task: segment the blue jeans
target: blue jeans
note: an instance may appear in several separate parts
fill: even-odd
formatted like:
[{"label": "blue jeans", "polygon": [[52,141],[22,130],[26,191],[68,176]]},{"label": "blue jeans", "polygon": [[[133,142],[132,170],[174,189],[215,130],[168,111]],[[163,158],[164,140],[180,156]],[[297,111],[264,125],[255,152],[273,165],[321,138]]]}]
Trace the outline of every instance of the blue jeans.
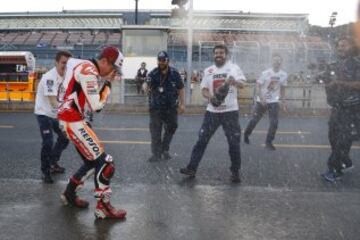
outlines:
[{"label": "blue jeans", "polygon": [[248,125],[244,133],[246,136],[250,136],[253,130],[262,117],[265,112],[268,111],[269,113],[269,117],[270,123],[266,139],[266,143],[271,143],[275,139],[275,135],[278,127],[279,104],[280,103],[270,103],[265,105],[265,106],[257,102],[254,111],[253,116]]},{"label": "blue jeans", "polygon": [[[58,120],[44,115],[36,115],[37,120],[39,125],[42,139],[41,158],[41,171],[45,174],[50,173],[50,166],[57,163],[59,161],[62,151],[66,148],[69,143],[69,141],[60,129]],[[53,131],[58,135],[55,145],[53,139]]]},{"label": "blue jeans", "polygon": [[193,148],[190,161],[187,168],[196,171],[200,162],[202,158],[209,141],[220,125],[222,126],[226,136],[228,142],[229,148],[229,152],[231,163],[230,171],[234,172],[238,172],[241,167],[241,160],[240,147],[241,131],[239,121],[239,112],[235,111],[220,113],[214,113],[207,111],[205,114],[203,123],[201,128],[199,132],[199,136],[198,140]]}]

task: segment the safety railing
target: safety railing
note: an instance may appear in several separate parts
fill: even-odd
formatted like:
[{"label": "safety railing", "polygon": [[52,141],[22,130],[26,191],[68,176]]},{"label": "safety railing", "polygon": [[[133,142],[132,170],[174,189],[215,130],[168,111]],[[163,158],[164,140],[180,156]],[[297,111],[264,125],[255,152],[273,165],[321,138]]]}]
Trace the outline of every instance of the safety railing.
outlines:
[{"label": "safety railing", "polygon": [[[295,84],[286,86],[286,92],[284,100],[289,108],[299,109],[303,108],[311,109],[309,108],[324,109],[328,108],[324,86],[320,85],[302,84]],[[132,85],[126,87],[121,84],[114,84],[111,97],[108,102],[111,104],[140,105],[147,105],[147,97],[144,95],[139,95],[139,99],[134,97],[137,93],[133,82],[127,82],[127,84]],[[3,106],[7,104],[9,108],[13,104],[23,104],[34,103],[36,95],[36,91],[16,90],[4,89],[6,90],[0,90],[0,101]],[[249,107],[249,110],[254,104],[254,93],[255,84],[249,84],[244,88],[239,90],[238,97],[239,102],[242,107]],[[206,100],[201,96],[200,84],[194,84],[191,93],[191,106],[201,106],[206,104]]]},{"label": "safety railing", "polygon": [[[326,101],[326,98],[324,86],[320,85],[304,84],[291,84],[285,87],[285,98],[283,99],[290,108],[328,108]],[[248,105],[251,107],[255,102],[255,84],[247,84],[244,88],[239,90],[238,94],[238,98],[240,105]],[[200,84],[195,84],[192,90],[192,94],[191,101],[192,105],[202,105],[206,102],[201,95]]]}]

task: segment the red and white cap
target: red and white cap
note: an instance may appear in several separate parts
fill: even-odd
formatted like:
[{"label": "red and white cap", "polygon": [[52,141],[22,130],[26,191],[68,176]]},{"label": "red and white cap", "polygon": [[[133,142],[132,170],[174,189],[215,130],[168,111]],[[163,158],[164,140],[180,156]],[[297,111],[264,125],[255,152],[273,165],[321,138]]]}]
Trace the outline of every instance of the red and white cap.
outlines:
[{"label": "red and white cap", "polygon": [[112,46],[107,46],[103,48],[99,56],[99,59],[104,58],[108,59],[113,65],[115,70],[120,74],[121,74],[122,64],[123,66],[124,57],[120,50],[116,47]]}]

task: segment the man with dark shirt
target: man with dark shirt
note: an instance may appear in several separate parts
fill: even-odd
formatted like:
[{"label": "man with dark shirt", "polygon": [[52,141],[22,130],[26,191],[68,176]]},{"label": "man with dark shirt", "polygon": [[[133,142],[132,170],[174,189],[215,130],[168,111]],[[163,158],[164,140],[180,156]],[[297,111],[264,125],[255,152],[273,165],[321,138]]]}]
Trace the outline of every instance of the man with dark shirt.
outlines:
[{"label": "man with dark shirt", "polygon": [[[161,51],[158,55],[158,67],[152,70],[149,74],[147,80],[144,84],[144,90],[148,93],[149,97],[150,125],[152,155],[149,159],[150,162],[157,161],[162,158],[166,160],[172,159],[169,153],[170,145],[172,138],[176,131],[178,125],[177,121],[178,113],[182,113],[185,109],[184,100],[185,91],[184,90],[184,84],[178,71],[174,68],[169,66],[169,58],[167,52]],[[164,133],[162,137],[163,126],[164,128]]]},{"label": "man with dark shirt", "polygon": [[328,135],[331,147],[331,154],[328,160],[328,171],[322,174],[322,177],[329,182],[335,182],[343,176],[344,171],[351,169],[353,165],[349,155],[353,141],[359,139],[360,131],[360,60],[355,47],[353,40],[349,38],[344,38],[339,40],[337,45],[338,59],[336,63],[329,65],[325,75],[327,101],[331,108],[331,113],[329,121],[329,131]]}]

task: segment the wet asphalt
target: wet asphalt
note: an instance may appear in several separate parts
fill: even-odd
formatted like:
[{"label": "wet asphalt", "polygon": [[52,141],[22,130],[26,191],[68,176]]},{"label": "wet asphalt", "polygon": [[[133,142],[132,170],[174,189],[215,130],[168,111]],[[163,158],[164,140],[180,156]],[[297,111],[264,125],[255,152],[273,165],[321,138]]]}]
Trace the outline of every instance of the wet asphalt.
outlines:
[{"label": "wet asphalt", "polygon": [[[203,115],[187,115],[179,117],[179,127],[170,149],[173,160],[148,163],[150,155],[150,134],[148,130],[148,115],[132,115],[101,113],[95,117],[94,128],[100,139],[104,141],[106,152],[112,155],[116,163],[116,172],[112,182],[113,193],[112,204],[128,210],[128,218],[124,221],[107,220],[103,221],[95,220],[93,213],[95,202],[92,195],[93,181],[89,180],[80,194],[91,202],[89,209],[80,210],[63,206],[59,199],[68,178],[82,163],[71,144],[64,152],[60,164],[67,168],[65,174],[54,176],[55,184],[49,185],[43,184],[40,178],[40,134],[35,117],[30,113],[0,113],[0,185],[2,192],[0,199],[0,239],[190,239],[359,239],[360,229],[360,172],[357,167],[360,156],[360,143],[355,143],[351,155],[356,169],[348,173],[336,184],[325,183],[319,176],[326,168],[326,160],[330,152],[327,137],[327,117],[281,118],[275,144],[277,151],[269,151],[263,148],[268,122],[266,117],[260,122],[250,139],[251,145],[241,144],[242,158],[242,184],[232,184],[229,180],[229,169],[230,163],[226,139],[220,127],[209,144],[195,179],[186,178],[179,173],[179,169],[187,164],[202,121]],[[241,117],[240,124],[243,129],[250,118]]]}]

